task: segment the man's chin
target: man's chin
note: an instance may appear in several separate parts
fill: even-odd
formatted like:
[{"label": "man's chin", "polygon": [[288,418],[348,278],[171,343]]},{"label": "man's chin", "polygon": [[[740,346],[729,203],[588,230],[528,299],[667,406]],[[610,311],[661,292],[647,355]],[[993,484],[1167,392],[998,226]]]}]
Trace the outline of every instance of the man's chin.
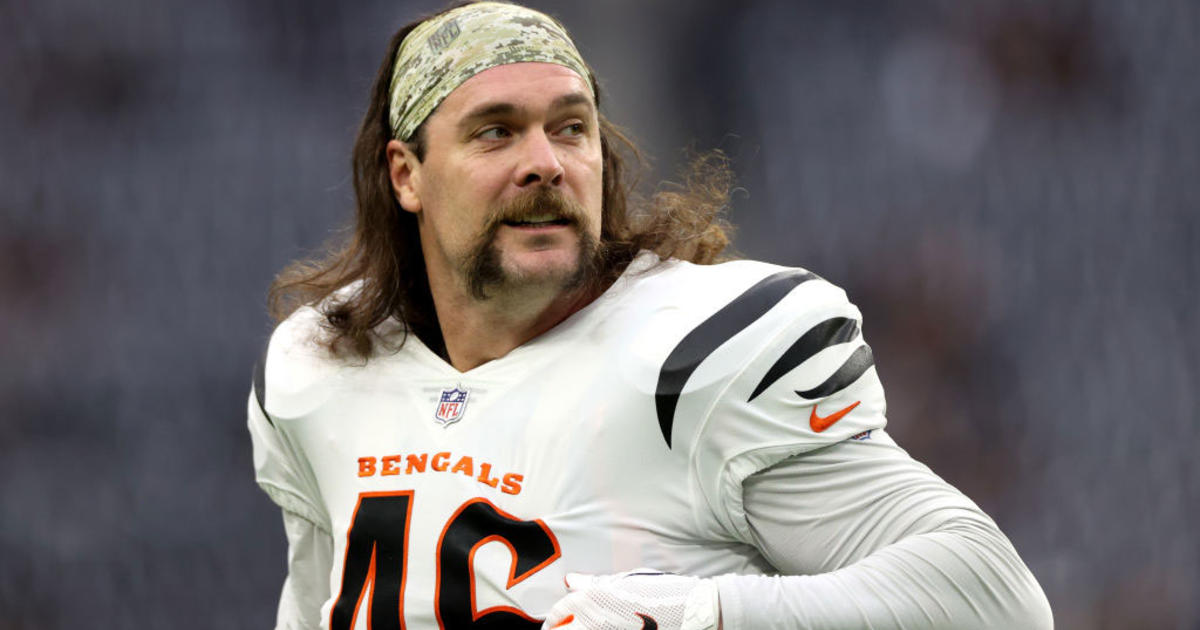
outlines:
[{"label": "man's chin", "polygon": [[502,263],[508,283],[514,285],[531,284],[562,285],[578,275],[580,267],[579,253],[575,248],[557,248],[543,250],[527,251],[502,255]]},{"label": "man's chin", "polygon": [[598,275],[600,245],[587,235],[578,235],[574,238],[563,238],[558,234],[556,238],[538,239],[510,239],[511,235],[503,232],[495,239],[490,239],[471,257],[467,277],[472,295],[481,300],[491,298],[509,291],[570,291],[589,285]]}]

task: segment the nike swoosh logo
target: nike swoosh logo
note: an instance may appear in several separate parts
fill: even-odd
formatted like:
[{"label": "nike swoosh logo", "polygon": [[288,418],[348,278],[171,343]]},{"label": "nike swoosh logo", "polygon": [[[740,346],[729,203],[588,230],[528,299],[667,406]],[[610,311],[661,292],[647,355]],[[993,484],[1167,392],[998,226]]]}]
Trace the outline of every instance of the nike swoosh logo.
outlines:
[{"label": "nike swoosh logo", "polygon": [[643,623],[642,630],[658,630],[658,624],[653,618],[643,614],[639,613],[634,613],[642,619]]},{"label": "nike swoosh logo", "polygon": [[809,420],[811,429],[815,432],[819,433],[825,431],[841,419],[860,404],[862,401],[857,401],[852,404],[828,416],[822,417],[817,414],[817,405],[813,406],[811,411]]}]

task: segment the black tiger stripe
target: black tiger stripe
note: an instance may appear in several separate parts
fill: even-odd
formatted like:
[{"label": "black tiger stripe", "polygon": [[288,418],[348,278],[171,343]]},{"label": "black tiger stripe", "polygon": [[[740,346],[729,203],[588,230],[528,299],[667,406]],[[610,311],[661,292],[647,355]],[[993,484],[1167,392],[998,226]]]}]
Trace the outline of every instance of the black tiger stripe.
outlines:
[{"label": "black tiger stripe", "polygon": [[874,365],[873,354],[869,346],[865,344],[857,348],[838,370],[821,384],[814,388],[804,391],[795,391],[800,397],[811,400],[828,396],[845,388],[857,380],[868,369]]},{"label": "black tiger stripe", "polygon": [[790,346],[769,369],[746,401],[750,402],[784,375],[822,350],[831,346],[850,341],[858,335],[858,325],[854,319],[839,317],[825,320],[810,329]]},{"label": "black tiger stripe", "polygon": [[264,416],[272,427],[274,426],[273,421],[265,408],[266,387],[265,384],[265,367],[269,345],[269,340],[264,346],[263,351],[253,370],[253,389],[257,403]]},{"label": "black tiger stripe", "polygon": [[774,274],[758,282],[711,316],[685,336],[667,357],[660,371],[655,398],[658,421],[667,446],[671,447],[671,433],[678,399],[689,377],[705,359],[721,345],[765,314],[797,286],[819,276],[803,270],[789,270]]}]

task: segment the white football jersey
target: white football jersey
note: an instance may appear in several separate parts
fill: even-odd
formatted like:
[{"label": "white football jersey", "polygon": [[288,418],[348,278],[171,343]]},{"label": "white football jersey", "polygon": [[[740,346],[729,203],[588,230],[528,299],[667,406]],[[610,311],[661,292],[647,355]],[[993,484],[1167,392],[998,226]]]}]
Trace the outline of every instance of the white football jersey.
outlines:
[{"label": "white football jersey", "polygon": [[330,629],[393,628],[540,627],[540,619],[562,594],[566,572],[605,574],[643,567],[699,576],[772,573],[773,569],[754,546],[742,507],[742,480],[795,454],[851,439],[867,439],[885,424],[885,403],[869,347],[862,338],[859,312],[838,288],[809,272],[745,260],[704,267],[643,255],[606,293],[552,329],[500,358],[460,373],[411,335],[396,353],[381,353],[363,364],[332,359],[314,343],[322,318],[313,308],[300,309],[272,337],[249,414],[258,482],[281,507],[327,531],[334,541],[329,596],[321,611],[321,624]]}]

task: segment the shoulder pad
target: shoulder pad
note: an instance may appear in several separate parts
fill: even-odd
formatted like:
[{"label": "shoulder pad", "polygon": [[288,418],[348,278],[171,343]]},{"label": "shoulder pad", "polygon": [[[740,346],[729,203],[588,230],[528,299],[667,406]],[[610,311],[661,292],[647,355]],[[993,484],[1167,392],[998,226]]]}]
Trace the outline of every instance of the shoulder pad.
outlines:
[{"label": "shoulder pad", "polygon": [[689,380],[701,365],[721,347],[729,343],[769,312],[798,286],[819,277],[802,269],[783,269],[762,278],[713,313],[684,336],[665,359],[660,371],[655,394],[656,410],[663,436],[669,447],[672,441],[671,431],[680,396]]},{"label": "shoulder pad", "polygon": [[331,393],[331,379],[341,366],[319,343],[322,328],[323,316],[315,308],[305,306],[297,310],[275,329],[262,356],[255,367],[254,390],[259,406],[269,419],[297,417],[323,403]]},{"label": "shoulder pad", "polygon": [[732,529],[739,530],[740,484],[745,477],[789,457],[861,435],[885,425],[886,405],[870,348],[863,339],[860,313],[841,289],[803,269],[775,269],[747,286],[684,333],[662,363],[655,394],[657,416],[664,440],[671,449],[687,457],[704,494]]}]

